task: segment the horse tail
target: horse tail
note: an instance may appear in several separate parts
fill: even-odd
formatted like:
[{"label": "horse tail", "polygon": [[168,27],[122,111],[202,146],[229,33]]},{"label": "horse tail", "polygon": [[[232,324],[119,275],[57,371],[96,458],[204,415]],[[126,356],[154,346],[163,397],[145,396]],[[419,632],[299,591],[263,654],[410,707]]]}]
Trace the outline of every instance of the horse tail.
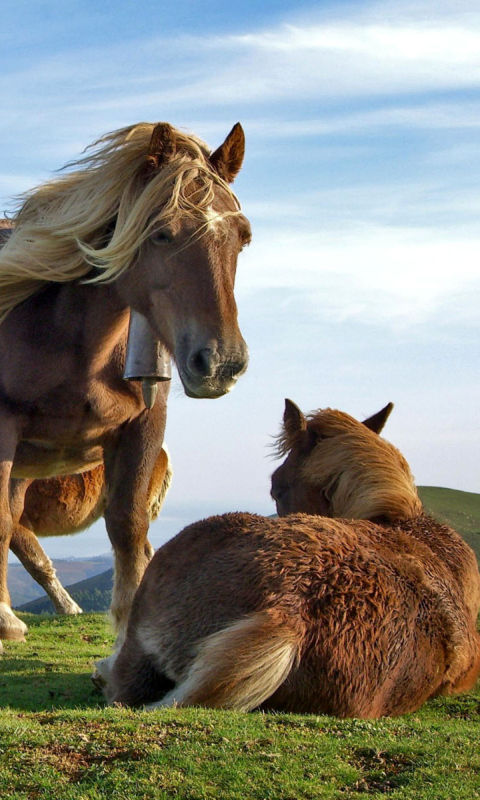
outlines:
[{"label": "horse tail", "polygon": [[201,644],[197,656],[190,669],[185,681],[172,690],[158,705],[176,704],[180,706],[195,705],[213,708],[226,708],[242,711],[249,711],[259,706],[276,691],[285,680],[298,659],[300,646],[300,638],[291,625],[274,610],[252,614],[207,637]]}]

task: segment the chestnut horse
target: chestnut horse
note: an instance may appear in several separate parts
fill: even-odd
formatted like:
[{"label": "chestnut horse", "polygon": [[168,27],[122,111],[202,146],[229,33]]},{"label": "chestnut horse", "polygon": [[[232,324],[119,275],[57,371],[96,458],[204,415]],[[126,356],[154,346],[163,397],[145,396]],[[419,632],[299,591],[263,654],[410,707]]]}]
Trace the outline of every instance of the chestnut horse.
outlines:
[{"label": "chestnut horse", "polygon": [[480,602],[480,579],[475,556],[457,533],[425,516],[407,463],[397,449],[378,436],[392,405],[362,424],[344,413],[327,409],[306,417],[288,400],[277,451],[288,458],[272,477],[272,490],[281,518],[275,519],[242,513],[221,515],[189,526],[159,550],[148,567],[133,602],[126,639],[119,653],[98,665],[108,700],[134,706],[198,705],[246,710],[256,708],[368,718],[412,712],[431,696],[461,691],[472,686],[480,670],[480,638],[474,626]]},{"label": "chestnut horse", "polygon": [[140,384],[123,380],[130,309],[144,316],[155,337],[174,358],[186,395],[195,398],[216,398],[228,392],[247,367],[247,350],[238,326],[234,289],[237,256],[250,237],[250,228],[229,185],[240,170],[244,153],[244,136],[240,125],[236,124],[222,145],[212,154],[202,141],[165,123],[142,123],[105,135],[70,171],[29,193],[14,219],[14,229],[0,253],[0,639],[22,639],[27,627],[12,613],[6,582],[8,548],[15,525],[22,517],[26,491],[32,479],[79,473],[104,464],[107,490],[104,515],[115,558],[115,580],[111,613],[121,643],[131,602],[152,552],[147,540],[149,485],[163,444],[168,383],[162,383],[152,409],[146,408]]},{"label": "chestnut horse", "polygon": [[[75,534],[89,527],[103,515],[106,499],[105,471],[102,463],[90,470],[72,475],[33,480],[26,491],[22,516],[18,524],[14,525],[10,548],[31,576],[45,590],[57,614],[75,615],[83,611],[62,585],[56,574],[54,566],[38,541],[37,536],[61,536]],[[172,472],[169,455],[164,445],[161,451],[151,478],[148,501],[148,510],[150,523],[158,517],[171,482]],[[12,231],[11,222],[0,219],[0,246],[8,239]]]},{"label": "chestnut horse", "polygon": [[[70,535],[82,531],[103,516],[107,496],[106,491],[104,465],[100,464],[92,469],[78,474],[33,480],[26,491],[23,512],[19,523],[14,526],[10,548],[33,578],[43,587],[58,614],[79,614],[82,610],[61,584],[51,561],[39,543],[37,537]],[[151,477],[148,495],[148,515],[151,523],[158,517],[171,482],[172,472],[169,455],[164,445],[161,451]],[[150,556],[154,551],[147,539],[146,548],[150,548]]]}]

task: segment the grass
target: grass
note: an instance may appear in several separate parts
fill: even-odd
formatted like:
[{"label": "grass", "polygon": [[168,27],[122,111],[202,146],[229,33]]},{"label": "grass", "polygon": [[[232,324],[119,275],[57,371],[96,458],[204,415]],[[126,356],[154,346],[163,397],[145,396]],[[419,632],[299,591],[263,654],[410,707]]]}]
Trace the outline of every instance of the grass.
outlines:
[{"label": "grass", "polygon": [[75,618],[23,615],[31,631],[26,644],[6,643],[0,671],[0,797],[22,800],[41,798],[75,800],[166,798],[240,800],[305,800],[313,798],[449,800],[480,798],[480,692],[432,701],[417,712],[400,718],[371,721],[341,720],[324,716],[221,712],[195,709],[164,709],[152,713],[105,707],[89,679],[92,663],[109,652],[112,640],[105,616],[93,614]]}]

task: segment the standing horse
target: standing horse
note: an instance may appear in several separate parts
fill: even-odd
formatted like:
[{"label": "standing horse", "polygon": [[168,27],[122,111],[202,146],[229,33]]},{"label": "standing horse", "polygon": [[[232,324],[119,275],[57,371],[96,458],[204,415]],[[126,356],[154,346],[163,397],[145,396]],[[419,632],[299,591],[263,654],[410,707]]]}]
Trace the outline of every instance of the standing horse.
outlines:
[{"label": "standing horse", "polygon": [[272,490],[281,518],[274,519],[248,514],[227,514],[190,525],[158,551],[148,567],[133,603],[126,639],[119,653],[99,665],[109,700],[135,706],[198,705],[246,710],[257,708],[363,717],[401,714],[416,709],[431,696],[471,688],[480,670],[480,638],[474,625],[480,602],[480,578],[474,554],[457,533],[425,516],[408,466],[400,452],[378,435],[392,406],[362,424],[340,411],[324,410],[306,417],[288,400],[277,451],[288,457],[273,475]]},{"label": "standing horse", "polygon": [[[82,610],[61,584],[51,561],[39,543],[37,537],[70,535],[82,531],[103,516],[107,497],[104,466],[101,464],[90,470],[72,475],[33,480],[26,491],[23,512],[19,522],[14,526],[10,548],[35,581],[41,585],[50,599],[56,612],[60,614],[79,614]],[[168,451],[163,447],[158,458],[150,480],[147,509],[150,523],[158,517],[171,482],[172,472]],[[146,548],[153,555],[153,549],[147,539]]]},{"label": "standing horse", "polygon": [[[45,591],[58,614],[79,614],[82,610],[62,585],[57,576],[54,566],[40,544],[37,537],[71,535],[88,528],[103,515],[106,501],[105,469],[102,463],[92,469],[71,475],[32,480],[26,491],[22,516],[19,522],[14,527],[10,544],[10,548],[31,576]],[[171,482],[172,472],[168,450],[163,446],[151,477],[148,501],[148,511],[150,523],[158,517]],[[11,222],[0,219],[0,247],[8,239],[12,231]],[[151,556],[155,551],[150,547]]]},{"label": "standing horse", "polygon": [[152,552],[148,540],[148,486],[162,446],[166,416],[167,384],[161,384],[154,407],[146,409],[140,386],[123,379],[130,308],[144,316],[157,339],[174,357],[186,395],[196,398],[216,398],[228,392],[247,367],[247,349],[238,327],[234,288],[237,255],[250,238],[250,228],[229,186],[242,166],[245,139],[240,125],[236,124],[222,145],[212,154],[201,141],[166,124],[140,123],[104,136],[72,170],[30,193],[14,219],[15,227],[0,253],[0,638],[23,639],[26,627],[11,611],[6,581],[7,558],[12,532],[23,514],[25,494],[31,479],[83,472],[104,463],[107,492],[104,515],[115,558],[115,578],[111,614],[121,643],[131,602]]}]

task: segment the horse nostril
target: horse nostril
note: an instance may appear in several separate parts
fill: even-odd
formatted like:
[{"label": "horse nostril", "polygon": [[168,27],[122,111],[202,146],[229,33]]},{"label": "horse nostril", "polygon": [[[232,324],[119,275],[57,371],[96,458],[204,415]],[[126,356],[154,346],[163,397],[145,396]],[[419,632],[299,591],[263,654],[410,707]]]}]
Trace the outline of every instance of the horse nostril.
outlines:
[{"label": "horse nostril", "polygon": [[189,357],[188,364],[191,372],[203,377],[208,377],[213,374],[215,366],[212,349],[208,348],[204,348]]},{"label": "horse nostril", "polygon": [[230,360],[224,360],[224,357],[215,350],[209,347],[205,347],[193,353],[188,358],[188,368],[191,374],[201,378],[214,378],[221,381],[230,381],[237,378],[245,369],[247,359],[236,355]]}]

